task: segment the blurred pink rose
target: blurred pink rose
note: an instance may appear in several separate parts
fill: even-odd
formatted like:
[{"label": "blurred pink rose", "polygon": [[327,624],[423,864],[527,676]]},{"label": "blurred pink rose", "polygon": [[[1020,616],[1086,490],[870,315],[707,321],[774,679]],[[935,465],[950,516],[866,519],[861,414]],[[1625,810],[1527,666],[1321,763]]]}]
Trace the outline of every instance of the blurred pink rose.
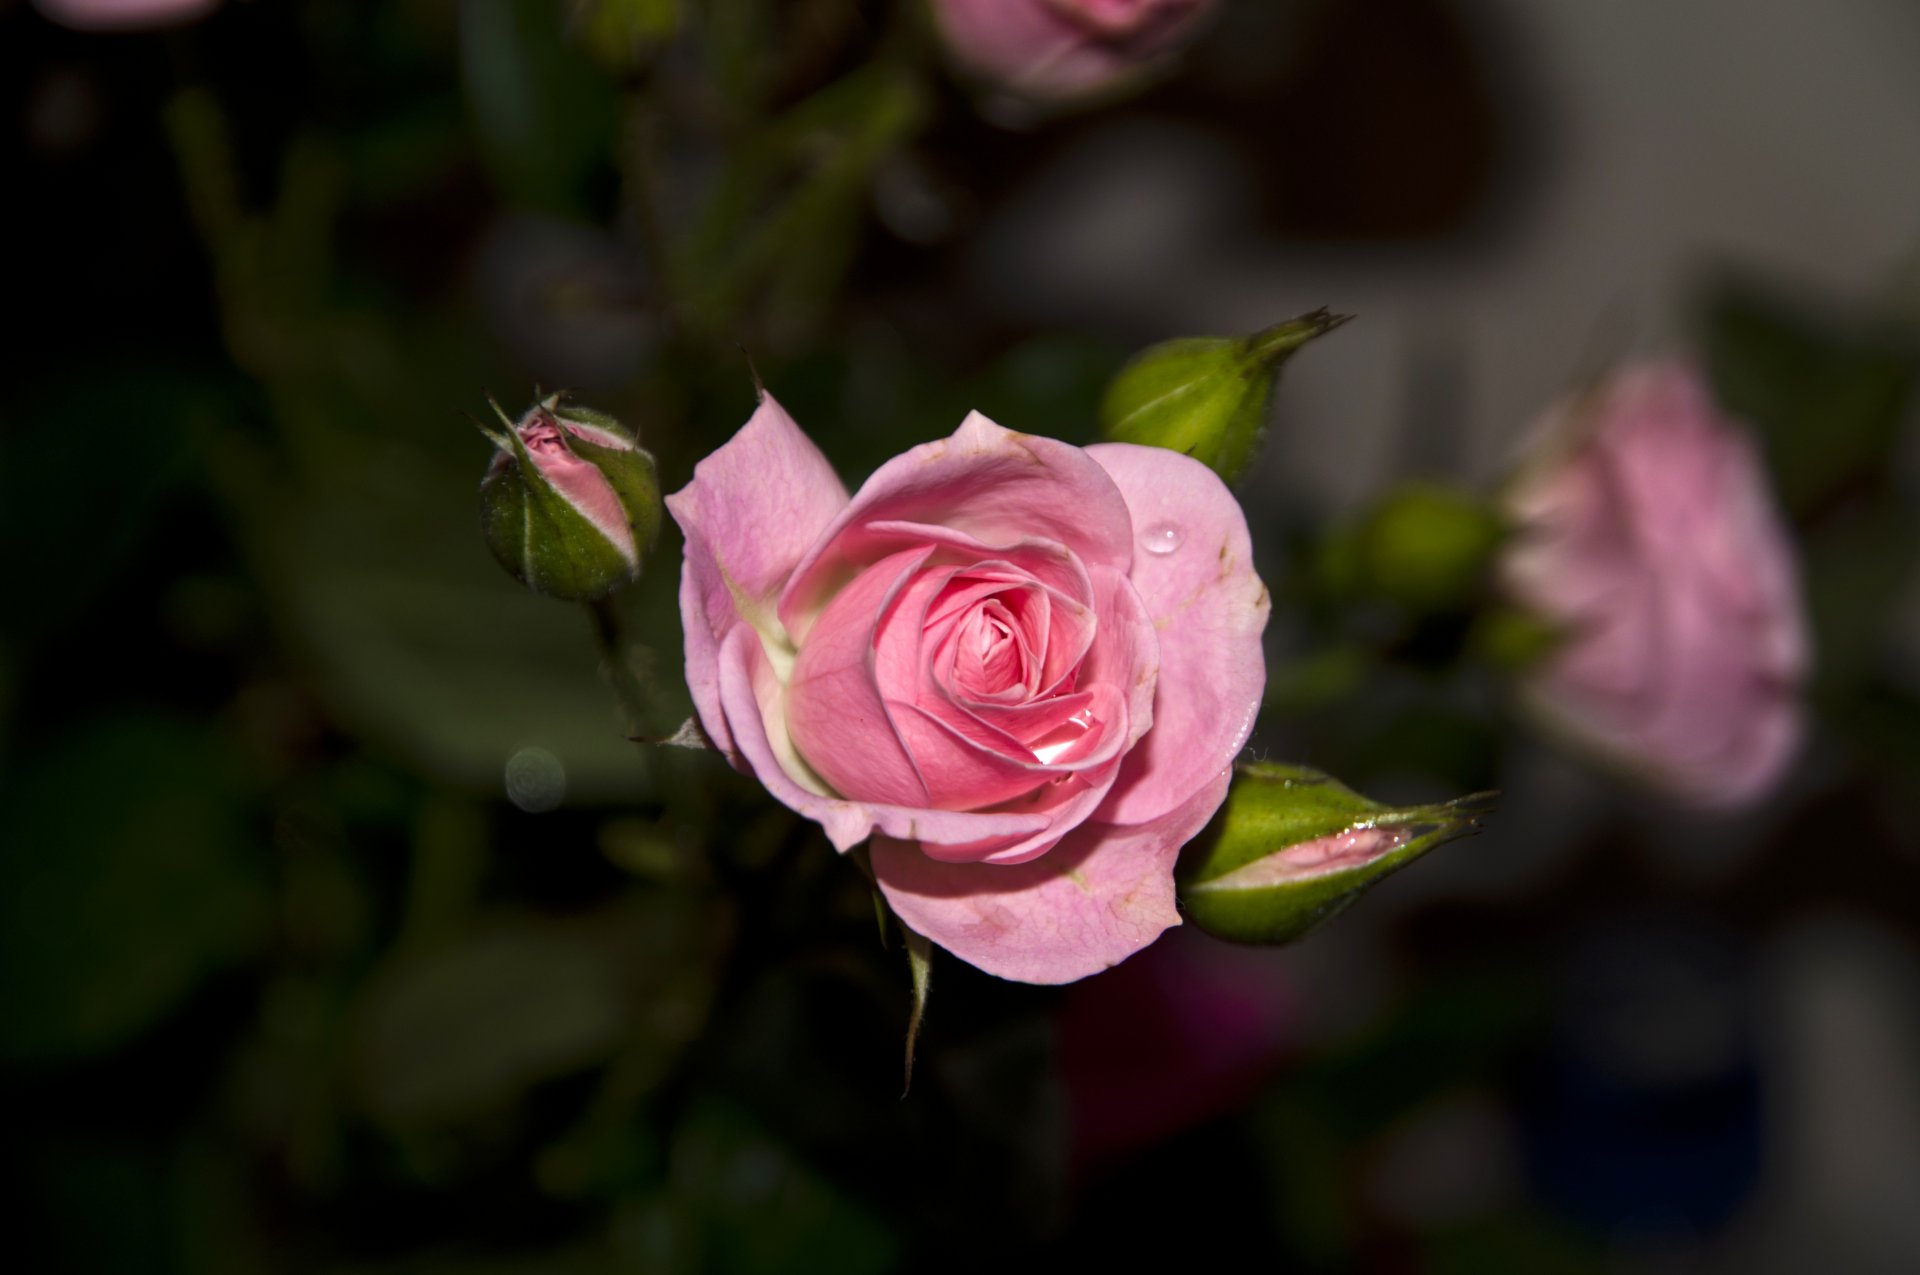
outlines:
[{"label": "blurred pink rose", "polygon": [[1791,759],[1802,729],[1798,693],[1809,659],[1792,548],[1771,502],[1762,466],[1747,434],[1720,414],[1699,374],[1687,364],[1664,362],[1625,367],[1548,416],[1546,453],[1523,472],[1508,500],[1517,531],[1502,564],[1505,583],[1516,598],[1564,631],[1564,643],[1529,680],[1528,701],[1571,739],[1683,799],[1705,806],[1733,806],[1763,796]]},{"label": "blurred pink rose", "polygon": [[34,0],[35,7],[49,20],[75,30],[94,32],[129,31],[184,24],[205,16],[219,5],[220,0]]},{"label": "blurred pink rose", "polygon": [[1066,99],[1094,93],[1127,80],[1177,48],[1214,4],[1214,0],[932,0],[936,23],[956,62],[968,71],[1023,96],[1041,99]]},{"label": "blurred pink rose", "polygon": [[1194,930],[1174,933],[1109,976],[1076,986],[1063,1000],[1056,1018],[1060,1072],[1067,1098],[1072,1159],[1081,1166],[1147,1146],[1236,1109],[1255,1094],[1280,1065],[1298,1030],[1303,1006],[1290,970],[1291,953],[1222,943]]},{"label": "blurred pink rose", "polygon": [[1171,872],[1179,847],[1205,824],[1226,795],[1230,762],[1246,740],[1265,684],[1260,638],[1269,609],[1239,505],[1210,469],[1171,451],[1113,443],[1085,449],[1009,431],[974,413],[951,438],[920,446],[882,466],[850,501],[824,457],[770,396],[736,437],[699,464],[692,482],[666,502],[687,537],[681,593],[689,686],[707,734],[790,808],[819,821],[840,850],[869,839],[878,886],[904,923],[966,961],[1000,977],[1040,983],[1070,982],[1118,962],[1178,922]]}]

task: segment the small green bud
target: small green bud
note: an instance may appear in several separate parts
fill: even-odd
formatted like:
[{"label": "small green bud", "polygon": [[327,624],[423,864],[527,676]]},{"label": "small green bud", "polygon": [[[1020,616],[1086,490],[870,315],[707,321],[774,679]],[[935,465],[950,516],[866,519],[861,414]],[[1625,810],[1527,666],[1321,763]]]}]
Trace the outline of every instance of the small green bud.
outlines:
[{"label": "small green bud", "polygon": [[1368,800],[1318,771],[1277,763],[1251,763],[1238,767],[1227,802],[1211,824],[1183,853],[1178,876],[1183,910],[1196,925],[1214,936],[1245,943],[1282,944],[1301,939],[1357,900],[1371,886],[1442,843],[1479,831],[1478,817],[1490,811],[1495,793],[1482,793],[1434,805],[1391,807]]},{"label": "small green bud", "polygon": [[493,553],[510,574],[536,592],[567,600],[593,600],[638,578],[642,558],[657,537],[662,511],[654,461],[627,429],[605,414],[566,403],[555,394],[532,408],[515,424],[494,404],[506,432],[481,429],[498,449],[480,487],[482,530]]},{"label": "small green bud", "polygon": [[1358,532],[1358,565],[1366,589],[1416,611],[1433,612],[1468,606],[1506,532],[1500,517],[1492,508],[1467,494],[1432,482],[1414,481],[1391,491],[1365,520]]},{"label": "small green bud", "polygon": [[1176,339],[1148,348],[1123,367],[1109,386],[1100,407],[1101,432],[1111,440],[1163,447],[1186,454],[1208,465],[1228,483],[1235,482],[1252,461],[1264,433],[1275,380],[1281,365],[1302,345],[1350,320],[1322,309],[1244,338],[1205,337]]}]

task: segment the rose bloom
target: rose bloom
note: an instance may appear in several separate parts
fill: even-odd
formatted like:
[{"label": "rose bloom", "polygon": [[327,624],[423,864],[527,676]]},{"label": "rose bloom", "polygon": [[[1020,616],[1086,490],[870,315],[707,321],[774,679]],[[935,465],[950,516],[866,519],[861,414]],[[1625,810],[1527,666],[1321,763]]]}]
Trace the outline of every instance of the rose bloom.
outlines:
[{"label": "rose bloom", "polygon": [[1517,600],[1561,630],[1562,643],[1527,681],[1527,702],[1574,743],[1693,804],[1723,808],[1755,800],[1770,788],[1794,754],[1803,726],[1798,691],[1808,665],[1808,645],[1791,545],[1772,504],[1762,467],[1749,436],[1719,413],[1699,373],[1682,362],[1654,362],[1625,367],[1546,416],[1544,453],[1525,469],[1507,497],[1516,532],[1500,563],[1504,584]]},{"label": "rose bloom", "polygon": [[1176,48],[1212,8],[1215,0],[932,0],[936,24],[953,58],[966,70],[1021,95],[1041,99],[1065,99],[1096,93],[1133,77]]},{"label": "rose bloom", "polygon": [[1179,848],[1205,824],[1226,796],[1230,763],[1247,738],[1265,685],[1261,638],[1269,607],[1239,504],[1208,468],[1172,451],[1114,443],[1085,448],[1008,431],[975,413],[950,438],[919,446],[881,467],[851,500],[823,456],[770,396],[742,430],[697,466],[692,483],[666,500],[686,539],[681,595],[689,686],[707,735],[783,803],[819,822],[840,851],[868,840],[876,884],[905,924],[966,961],[1000,977],[1047,984],[1072,981],[1117,963],[1178,923],[1171,870]]},{"label": "rose bloom", "polygon": [[34,0],[35,7],[51,21],[79,31],[102,32],[140,30],[187,23],[205,16],[219,5],[220,0]]}]

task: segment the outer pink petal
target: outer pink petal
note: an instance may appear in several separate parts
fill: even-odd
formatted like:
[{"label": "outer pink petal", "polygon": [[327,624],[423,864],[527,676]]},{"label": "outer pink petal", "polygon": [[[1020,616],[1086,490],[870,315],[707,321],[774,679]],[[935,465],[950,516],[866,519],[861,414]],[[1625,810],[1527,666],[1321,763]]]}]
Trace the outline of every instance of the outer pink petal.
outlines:
[{"label": "outer pink petal", "polygon": [[1264,689],[1266,672],[1261,640],[1269,612],[1269,594],[1253,570],[1250,536],[1240,506],[1215,473],[1195,460],[1165,449],[1114,443],[1086,449],[1118,483],[1141,534],[1153,548],[1173,544],[1171,552],[1138,552],[1131,578],[1159,634],[1159,670],[1152,729],[1130,753],[1099,819],[1122,824],[1146,823],[1179,806],[1229,764],[1249,736]]},{"label": "outer pink petal", "polygon": [[1128,505],[1105,470],[1082,450],[1060,441],[1010,432],[976,412],[949,438],[918,446],[882,466],[861,488],[798,569],[780,602],[780,616],[800,641],[821,599],[861,567],[897,546],[897,529],[876,528],[874,524],[909,522],[935,524],[992,546],[1014,545],[1040,538],[1064,544],[1088,567],[1105,566],[1127,571],[1134,555]]},{"label": "outer pink petal", "polygon": [[773,604],[798,563],[847,502],[847,494],[825,457],[769,394],[734,438],[696,465],[693,481],[665,501],[686,539],[680,598],[685,637],[688,686],[706,732],[723,751],[734,752],[733,738],[719,703],[717,654],[729,631],[744,622],[762,629],[777,625]]},{"label": "outer pink petal", "polygon": [[911,844],[879,836],[872,844],[872,864],[881,890],[904,923],[956,956],[995,976],[1045,985],[1071,982],[1119,963],[1179,922],[1172,872],[1180,847],[1206,824],[1225,797],[1231,773],[1222,768],[1179,805],[1151,822],[1127,827],[1084,823],[1041,858],[1011,865],[936,863]]}]

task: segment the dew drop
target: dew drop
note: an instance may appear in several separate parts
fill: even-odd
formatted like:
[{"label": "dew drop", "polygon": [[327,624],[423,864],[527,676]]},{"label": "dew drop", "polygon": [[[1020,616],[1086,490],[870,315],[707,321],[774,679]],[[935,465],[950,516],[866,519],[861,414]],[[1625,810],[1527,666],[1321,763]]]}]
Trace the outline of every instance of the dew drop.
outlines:
[{"label": "dew drop", "polygon": [[1175,523],[1163,522],[1146,529],[1140,536],[1141,544],[1147,552],[1157,555],[1166,555],[1175,551],[1181,543],[1181,530]]}]

